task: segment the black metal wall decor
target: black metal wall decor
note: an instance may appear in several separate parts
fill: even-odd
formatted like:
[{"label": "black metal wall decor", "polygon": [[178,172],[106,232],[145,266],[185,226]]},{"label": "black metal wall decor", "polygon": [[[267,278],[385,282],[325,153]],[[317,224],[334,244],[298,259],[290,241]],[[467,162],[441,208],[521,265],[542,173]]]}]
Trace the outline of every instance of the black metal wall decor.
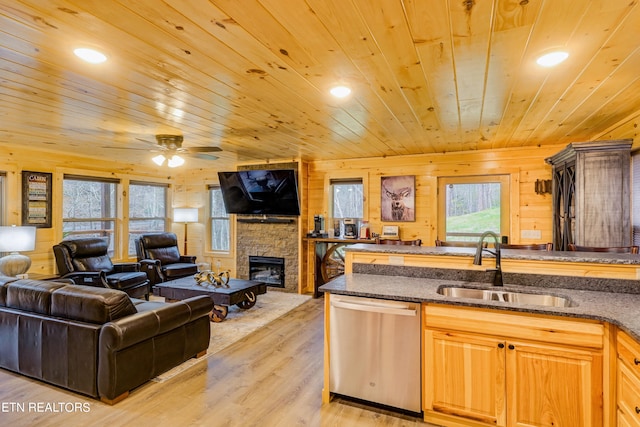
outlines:
[{"label": "black metal wall decor", "polygon": [[538,179],[535,183],[535,190],[536,194],[551,194],[552,192],[552,180],[544,180]]}]

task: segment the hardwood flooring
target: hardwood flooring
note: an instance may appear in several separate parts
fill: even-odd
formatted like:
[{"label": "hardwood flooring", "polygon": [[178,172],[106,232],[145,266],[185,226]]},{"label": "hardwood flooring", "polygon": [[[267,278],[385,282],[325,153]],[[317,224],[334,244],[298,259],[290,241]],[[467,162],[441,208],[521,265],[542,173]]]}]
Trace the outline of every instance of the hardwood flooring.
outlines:
[{"label": "hardwood flooring", "polygon": [[169,427],[184,426],[287,426],[427,426],[422,419],[337,399],[323,406],[321,399],[323,383],[323,302],[321,298],[309,301],[280,318],[181,374],[163,383],[149,382],[133,391],[128,398],[112,406],[0,369],[0,424],[16,426],[137,426]]}]

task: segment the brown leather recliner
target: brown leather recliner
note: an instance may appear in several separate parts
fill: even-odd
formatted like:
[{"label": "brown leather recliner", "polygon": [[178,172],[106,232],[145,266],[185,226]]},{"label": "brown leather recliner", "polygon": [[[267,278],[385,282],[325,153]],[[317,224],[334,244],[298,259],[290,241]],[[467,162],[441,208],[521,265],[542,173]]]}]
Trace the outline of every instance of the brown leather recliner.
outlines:
[{"label": "brown leather recliner", "polygon": [[152,285],[171,280],[192,275],[198,272],[198,268],[195,256],[180,255],[176,233],[166,232],[164,233],[145,234],[136,239],[136,249],[138,261],[141,265],[142,270],[146,272],[150,280]]},{"label": "brown leather recliner", "polygon": [[150,282],[145,272],[141,270],[140,263],[113,263],[108,254],[108,239],[91,237],[65,240],[54,246],[53,249],[59,274],[64,279],[71,279],[75,284],[101,287],[122,290],[132,297],[149,299],[150,289]]}]

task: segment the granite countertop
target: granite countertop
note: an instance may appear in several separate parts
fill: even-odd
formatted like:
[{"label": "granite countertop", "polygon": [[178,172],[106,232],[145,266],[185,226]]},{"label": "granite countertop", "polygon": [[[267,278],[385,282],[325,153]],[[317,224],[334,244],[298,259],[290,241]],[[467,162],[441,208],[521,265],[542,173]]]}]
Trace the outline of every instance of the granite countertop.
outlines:
[{"label": "granite countertop", "polygon": [[640,317],[638,313],[640,306],[640,294],[635,293],[611,292],[562,288],[560,284],[555,288],[515,285],[506,285],[502,288],[492,288],[501,290],[532,293],[549,294],[567,298],[573,302],[571,307],[552,307],[533,305],[524,305],[494,301],[443,296],[437,292],[439,288],[449,286],[487,288],[492,287],[486,283],[430,278],[354,273],[340,276],[321,286],[320,291],[337,294],[416,302],[426,302],[473,307],[492,308],[509,311],[545,314],[605,321],[620,327],[640,342]]},{"label": "granite countertop", "polygon": [[[531,260],[546,261],[569,262],[579,262],[609,264],[635,264],[640,265],[640,254],[634,254],[602,253],[588,252],[560,251],[542,251],[503,249],[501,252],[501,259]],[[345,251],[350,251],[366,253],[380,253],[404,255],[425,255],[448,256],[463,256],[465,257],[474,256],[476,248],[421,246],[364,244],[353,244],[345,247]],[[484,251],[482,257],[491,257],[492,255]]]}]

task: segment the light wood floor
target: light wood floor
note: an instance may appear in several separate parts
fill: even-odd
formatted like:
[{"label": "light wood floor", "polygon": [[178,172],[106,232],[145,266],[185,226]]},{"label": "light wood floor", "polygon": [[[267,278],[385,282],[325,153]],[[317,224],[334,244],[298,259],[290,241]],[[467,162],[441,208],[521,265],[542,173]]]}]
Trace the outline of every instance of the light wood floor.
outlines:
[{"label": "light wood floor", "polygon": [[[128,398],[113,406],[2,370],[0,370],[0,424],[16,426],[151,426],[155,427],[198,426],[388,426],[428,426],[420,419],[336,399],[324,406],[321,401],[321,392],[323,385],[323,302],[321,298],[312,300],[183,373],[163,383],[150,382],[133,391]],[[38,405],[38,412],[30,411],[29,405]],[[81,410],[67,411],[78,405]]]}]

